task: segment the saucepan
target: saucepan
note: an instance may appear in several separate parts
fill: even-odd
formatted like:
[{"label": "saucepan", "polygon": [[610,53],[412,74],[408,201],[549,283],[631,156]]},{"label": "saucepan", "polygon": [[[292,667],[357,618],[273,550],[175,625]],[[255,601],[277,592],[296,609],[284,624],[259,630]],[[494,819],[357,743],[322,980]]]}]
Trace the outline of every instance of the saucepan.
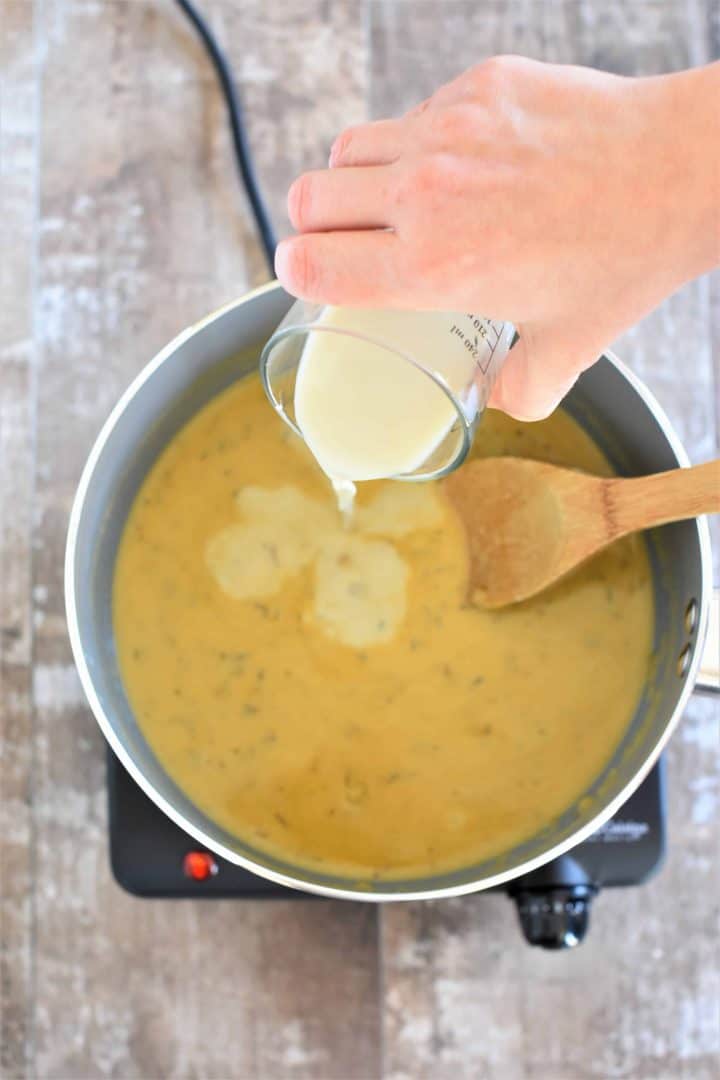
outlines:
[{"label": "saucepan", "polygon": [[[111,748],[144,792],[174,821],[201,844],[230,861],[284,885],[329,896],[372,901],[416,899],[457,895],[503,884],[555,858],[582,841],[613,815],[648,773],[677,724],[697,679],[708,623],[712,592],[708,526],[703,519],[677,523],[648,534],[655,595],[654,660],[637,710],[611,760],[575,804],[525,842],[483,862],[430,878],[366,882],[324,874],[274,858],[224,829],[205,815],[173,781],[153,752],[138,725],[123,688],[114,641],[111,604],[113,569],[123,526],[137,491],[158,455],[183,424],[218,392],[257,366],[260,350],[293,302],[277,283],[271,283],[232,303],[181,333],[146,366],[119,400],[96,440],[82,475],[70,518],[65,575],[67,617],[74,656],[87,699]],[[639,379],[609,353],[583,375],[565,403],[568,410],[600,445],[621,475],[646,474],[689,464],[687,454],[662,409]],[[276,422],[269,407],[268,422]]]}]

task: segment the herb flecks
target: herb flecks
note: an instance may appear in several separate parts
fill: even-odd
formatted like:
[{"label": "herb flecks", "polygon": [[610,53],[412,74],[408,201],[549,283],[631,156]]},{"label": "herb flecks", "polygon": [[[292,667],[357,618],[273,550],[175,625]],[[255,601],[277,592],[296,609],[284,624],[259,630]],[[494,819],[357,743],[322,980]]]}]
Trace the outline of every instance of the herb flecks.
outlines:
[{"label": "herb flecks", "polygon": [[361,805],[366,801],[368,794],[368,785],[363,781],[351,770],[347,770],[344,776],[344,782],[345,796],[348,802],[354,805]]}]

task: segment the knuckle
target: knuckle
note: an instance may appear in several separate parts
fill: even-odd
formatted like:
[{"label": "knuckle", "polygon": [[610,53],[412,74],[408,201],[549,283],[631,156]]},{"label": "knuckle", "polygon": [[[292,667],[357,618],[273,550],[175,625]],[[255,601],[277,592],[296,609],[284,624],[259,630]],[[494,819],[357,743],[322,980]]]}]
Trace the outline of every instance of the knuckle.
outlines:
[{"label": "knuckle", "polygon": [[442,154],[428,154],[419,159],[405,176],[404,181],[401,185],[401,195],[404,201],[409,200],[415,201],[429,199],[433,201],[444,194],[451,186],[450,182],[452,171],[448,157]]},{"label": "knuckle", "polygon": [[308,226],[310,222],[312,199],[313,177],[309,174],[304,174],[296,179],[291,186],[288,193],[287,207],[290,220],[295,229],[301,230]]},{"label": "knuckle", "polygon": [[433,155],[425,157],[422,161],[418,163],[413,171],[413,185],[416,193],[422,195],[427,195],[434,192],[441,181],[440,171],[438,165],[436,157]]},{"label": "knuckle", "polygon": [[433,134],[442,144],[454,144],[463,139],[466,132],[467,124],[466,110],[458,106],[438,110],[432,117],[430,126]]},{"label": "knuckle", "polygon": [[517,71],[517,58],[510,55],[498,55],[487,59],[476,67],[473,73],[476,86],[482,91],[489,93],[496,92],[505,88],[512,77]]},{"label": "knuckle", "polygon": [[434,287],[447,280],[448,263],[448,254],[446,245],[438,244],[435,235],[429,235],[422,230],[417,230],[414,234],[408,237],[408,241],[404,246],[404,258],[401,269],[410,279],[417,283],[422,283],[426,286]]}]

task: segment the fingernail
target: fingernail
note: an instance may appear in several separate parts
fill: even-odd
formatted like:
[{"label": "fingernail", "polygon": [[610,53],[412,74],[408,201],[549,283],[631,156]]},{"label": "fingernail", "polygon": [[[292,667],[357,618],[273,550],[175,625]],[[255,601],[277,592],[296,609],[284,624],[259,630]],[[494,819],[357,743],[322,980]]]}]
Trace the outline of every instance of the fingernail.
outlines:
[{"label": "fingernail", "polygon": [[277,278],[281,283],[285,284],[288,274],[289,240],[281,240],[278,244],[275,251],[274,262],[275,274]]}]

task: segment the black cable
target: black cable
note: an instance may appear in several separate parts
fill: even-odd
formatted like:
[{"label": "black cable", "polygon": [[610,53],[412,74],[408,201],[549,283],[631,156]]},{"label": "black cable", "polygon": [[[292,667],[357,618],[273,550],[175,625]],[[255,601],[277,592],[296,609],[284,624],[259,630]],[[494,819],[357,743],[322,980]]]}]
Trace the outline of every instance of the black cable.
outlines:
[{"label": "black cable", "polygon": [[236,162],[249,200],[270,273],[274,277],[274,255],[277,242],[272,224],[257,183],[247,138],[243,125],[241,104],[229,64],[206,21],[189,0],[176,0],[177,4],[193,25],[214,67],[227,108]]}]

